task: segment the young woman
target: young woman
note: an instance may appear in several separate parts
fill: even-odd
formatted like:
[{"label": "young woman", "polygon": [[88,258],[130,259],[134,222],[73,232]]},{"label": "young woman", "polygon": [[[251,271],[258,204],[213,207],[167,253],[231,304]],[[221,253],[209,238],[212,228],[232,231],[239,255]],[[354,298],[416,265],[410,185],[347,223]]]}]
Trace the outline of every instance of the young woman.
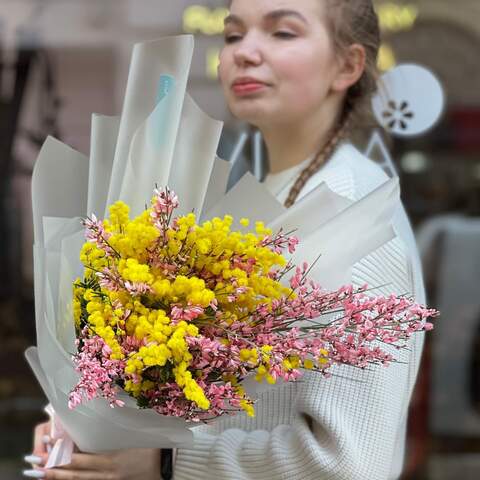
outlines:
[{"label": "young woman", "polygon": [[[225,45],[221,54],[219,75],[230,110],[237,117],[260,129],[268,149],[270,172],[266,180],[267,187],[288,207],[322,181],[339,194],[357,200],[388,179],[384,172],[344,140],[355,115],[362,109],[376,85],[376,59],[380,41],[378,23],[371,0],[233,0],[225,26]],[[409,350],[394,353],[404,363],[358,372],[350,367],[339,367],[334,378],[326,379],[315,373],[307,373],[301,382],[288,384],[263,394],[256,407],[257,415],[254,420],[241,415],[223,419],[213,427],[201,427],[196,431],[194,447],[177,450],[173,468],[175,479],[295,479],[378,480],[398,478],[402,469],[407,411],[422,351],[423,335],[419,333],[410,343]],[[400,204],[394,222],[397,237],[359,262],[353,269],[352,283],[382,286],[376,293],[412,293],[420,303],[425,301],[420,267],[411,228],[403,208]],[[135,450],[106,455],[75,454],[71,466],[48,471],[36,470],[44,478],[57,480],[160,479],[159,451]],[[45,447],[41,440],[47,425],[40,425],[36,431],[34,455],[45,459]]]}]

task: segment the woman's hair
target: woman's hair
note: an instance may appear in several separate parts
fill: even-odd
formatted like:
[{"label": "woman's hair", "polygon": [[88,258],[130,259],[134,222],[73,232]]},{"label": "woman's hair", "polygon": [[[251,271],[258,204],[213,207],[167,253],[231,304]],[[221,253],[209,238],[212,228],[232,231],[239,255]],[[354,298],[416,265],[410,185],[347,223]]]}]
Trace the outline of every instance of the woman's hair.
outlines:
[{"label": "woman's hair", "polygon": [[308,166],[304,168],[294,184],[291,188],[284,206],[290,207],[294,202],[308,180],[329,158],[343,138],[347,136],[355,117],[365,112],[367,102],[376,89],[378,75],[377,66],[377,58],[380,45],[380,32],[378,19],[371,0],[318,0],[326,3],[327,20],[335,50],[341,55],[353,44],[359,44],[364,47],[366,54],[366,63],[364,73],[357,83],[350,87],[347,93],[339,122],[334,128],[326,144],[315,156]]}]

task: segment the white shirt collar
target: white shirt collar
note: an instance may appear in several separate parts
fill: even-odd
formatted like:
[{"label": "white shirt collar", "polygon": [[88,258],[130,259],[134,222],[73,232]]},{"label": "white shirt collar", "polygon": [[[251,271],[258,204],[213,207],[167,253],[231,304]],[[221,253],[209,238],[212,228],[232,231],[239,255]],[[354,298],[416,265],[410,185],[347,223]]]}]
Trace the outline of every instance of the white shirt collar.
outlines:
[{"label": "white shirt collar", "polygon": [[[290,189],[296,179],[302,170],[310,163],[314,156],[314,154],[297,165],[273,174],[269,173],[265,178],[263,183],[273,196],[274,195],[282,204],[286,199]],[[321,171],[333,165],[339,156],[339,152],[349,144],[341,143],[332,156],[325,165],[322,166],[319,171]]]}]

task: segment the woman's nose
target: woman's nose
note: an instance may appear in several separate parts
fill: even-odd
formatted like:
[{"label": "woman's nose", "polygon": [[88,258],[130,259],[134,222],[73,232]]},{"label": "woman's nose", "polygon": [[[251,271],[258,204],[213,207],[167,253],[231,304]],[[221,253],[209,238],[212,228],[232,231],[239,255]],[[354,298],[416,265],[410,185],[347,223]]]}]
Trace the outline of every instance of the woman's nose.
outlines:
[{"label": "woman's nose", "polygon": [[234,51],[234,59],[236,64],[240,66],[247,65],[257,65],[261,63],[263,58],[260,46],[257,40],[252,37],[244,36],[242,40],[238,42]]}]

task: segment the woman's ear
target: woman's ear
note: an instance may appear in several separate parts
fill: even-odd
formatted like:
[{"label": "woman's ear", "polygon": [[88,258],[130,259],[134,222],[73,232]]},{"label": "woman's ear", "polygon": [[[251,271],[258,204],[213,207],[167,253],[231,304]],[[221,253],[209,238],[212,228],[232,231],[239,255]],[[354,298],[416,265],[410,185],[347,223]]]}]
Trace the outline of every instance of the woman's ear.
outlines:
[{"label": "woman's ear", "polygon": [[332,84],[332,90],[336,92],[344,92],[358,81],[364,72],[366,61],[366,55],[365,48],[359,44],[352,44],[342,56],[337,75]]}]

